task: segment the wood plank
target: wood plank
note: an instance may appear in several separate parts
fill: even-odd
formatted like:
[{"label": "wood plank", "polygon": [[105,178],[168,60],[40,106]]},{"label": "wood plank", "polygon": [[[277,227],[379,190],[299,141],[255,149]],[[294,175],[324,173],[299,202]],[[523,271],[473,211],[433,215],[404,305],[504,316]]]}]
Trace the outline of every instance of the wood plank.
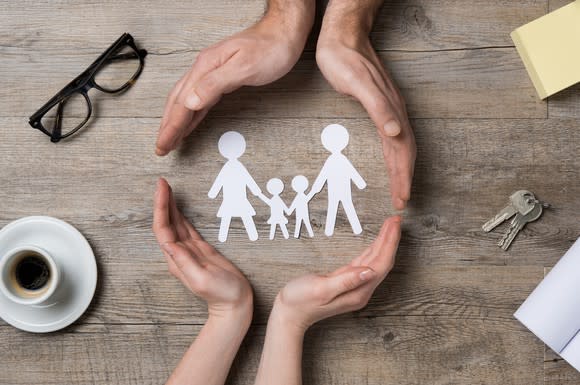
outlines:
[{"label": "wood plank", "polygon": [[[314,327],[306,336],[304,359],[304,384],[347,384],[351,385],[397,383],[402,384],[457,384],[472,383],[476,379],[490,385],[542,384],[542,346],[536,342],[513,320],[459,320],[433,317],[390,317],[358,320],[354,322],[324,322]],[[7,385],[52,384],[127,384],[158,384],[164,381],[198,331],[200,326],[178,325],[81,325],[63,332],[45,336],[19,332],[11,328],[0,326],[0,342],[11,354],[3,356],[0,382]],[[264,326],[251,328],[230,376],[229,384],[253,384],[264,335]]]},{"label": "wood plank", "polygon": [[[393,75],[406,98],[410,117],[417,118],[546,118],[547,104],[539,100],[517,53],[511,48],[464,51],[424,52],[392,52],[382,54],[382,58]],[[317,69],[313,54],[306,54],[290,74],[275,83],[262,87],[246,87],[224,98],[213,111],[214,116],[248,118],[273,117],[277,118],[334,117],[366,118],[367,114],[359,103],[334,91]],[[55,55],[51,60],[45,60],[43,53],[0,47],[3,57],[3,65],[0,69],[0,117],[28,117],[93,60],[95,56],[80,53]],[[133,89],[120,96],[111,96],[93,90],[91,98],[96,106],[95,115],[102,117],[161,117],[166,97],[173,85],[194,59],[195,53],[187,52],[167,55],[151,55],[147,57],[145,70]]]},{"label": "wood plank", "polygon": [[[352,142],[346,152],[370,185],[365,191],[353,191],[364,234],[355,238],[341,211],[334,238],[321,237],[326,201],[323,193],[310,206],[317,238],[249,242],[240,223],[232,223],[231,242],[215,245],[247,274],[256,292],[255,320],[227,383],[253,384],[270,306],[278,289],[292,277],[312,271],[325,272],[348,261],[372,241],[385,217],[393,213],[379,142],[367,115],[357,103],[334,92],[319,73],[314,58],[316,31],[309,39],[306,52],[290,75],[267,87],[245,89],[226,97],[180,151],[162,159],[152,154],[165,97],[177,78],[187,69],[199,50],[251,25],[263,12],[265,0],[175,1],[103,1],[24,0],[0,3],[0,145],[0,226],[25,215],[52,215],[69,221],[85,234],[97,254],[100,278],[96,296],[88,312],[78,322],[63,331],[46,335],[25,334],[0,321],[0,385],[60,384],[162,384],[206,320],[205,306],[168,273],[151,231],[152,198],[156,177],[165,175],[174,186],[180,206],[210,242],[216,244],[219,200],[211,201],[205,195],[223,160],[214,147],[221,132],[239,130],[249,142],[243,160],[261,187],[272,177],[281,177],[286,183],[285,201],[293,198],[288,188],[292,176],[304,173],[312,181],[327,155],[318,140],[322,127],[337,121],[349,127]],[[541,279],[543,266],[553,266],[580,234],[580,225],[573,213],[580,212],[580,173],[577,86],[544,102],[539,100],[509,37],[510,31],[568,2],[564,0],[469,1],[465,0],[394,0],[384,5],[370,38],[407,98],[419,150],[411,207],[405,211],[404,233],[395,268],[364,310],[335,318],[315,326],[306,336],[304,366],[306,384],[490,384],[578,384],[578,374],[550,351],[511,315]],[[125,30],[150,52],[145,71],[135,87],[121,97],[95,96],[98,119],[72,141],[55,145],[26,125],[26,118]],[[494,245],[503,229],[485,235],[479,226],[505,204],[508,194],[525,187],[553,205],[538,222],[528,225],[506,254]],[[261,235],[266,236],[268,209],[253,199],[258,214],[255,218]]]},{"label": "wood plank", "polygon": [[[288,186],[293,175],[304,173],[312,182],[328,154],[317,141],[322,128],[332,121],[321,119],[238,120],[210,118],[186,143],[181,151],[166,158],[157,158],[153,153],[157,124],[156,119],[102,119],[69,142],[54,145],[43,135],[25,127],[19,119],[3,119],[1,125],[11,133],[16,146],[9,142],[0,143],[4,179],[12,181],[1,190],[0,210],[5,221],[25,215],[44,213],[65,218],[80,226],[86,223],[85,232],[99,239],[99,229],[107,225],[114,235],[121,229],[129,236],[150,237],[151,203],[156,177],[163,174],[173,183],[186,212],[210,241],[215,241],[218,222],[215,215],[220,202],[210,200],[205,196],[223,161],[215,147],[220,134],[228,130],[237,130],[246,136],[248,144],[244,162],[262,187],[273,176],[282,178]],[[578,211],[580,185],[570,182],[578,179],[578,131],[574,120],[471,120],[414,120],[419,149],[412,203],[407,221],[407,237],[402,249],[409,255],[408,264],[457,264],[468,254],[464,264],[489,264],[540,265],[560,257],[579,233],[579,225],[573,216],[557,214]],[[357,252],[373,238],[383,219],[393,213],[389,203],[389,183],[385,175],[380,145],[368,120],[339,120],[350,129],[352,139],[347,153],[369,183],[367,190],[354,192],[359,212],[366,231],[362,237],[353,237],[343,215],[339,215],[336,237],[317,239],[330,252]],[[511,191],[526,187],[554,206],[541,220],[527,227],[509,253],[503,253],[493,245],[500,233],[483,234],[480,230],[481,223],[503,206]],[[250,247],[238,223],[233,224],[232,243],[220,246],[225,253]],[[312,219],[318,233],[324,221],[326,206],[325,198],[323,194],[311,204]],[[263,235],[269,210],[264,205],[256,204],[257,220]],[[285,243],[283,251],[296,258],[308,249],[297,248],[298,243]],[[288,138],[292,132],[292,142],[304,143],[302,148],[290,146],[282,138]],[[554,141],[536,141],[546,132],[551,132]],[[292,197],[288,188],[283,196],[287,201]],[[283,163],[271,160],[279,158],[283,154]],[[59,165],[49,169],[44,165]],[[467,208],[462,202],[472,202]]]},{"label": "wood plank", "polygon": [[548,6],[547,1],[539,0],[506,2],[497,0],[475,3],[471,1],[457,0],[433,0],[429,1],[419,0],[409,1],[386,1],[377,19],[372,36],[375,46],[381,49],[413,50],[470,49],[499,46],[514,46],[509,34],[517,27],[546,13]]},{"label": "wood plank", "polygon": [[[533,120],[415,120],[419,152],[413,204],[408,211],[393,284],[385,286],[370,315],[440,314],[476,317],[508,318],[542,276],[539,268],[556,261],[580,234],[580,225],[574,216],[558,214],[579,211],[579,186],[569,181],[578,180],[578,134],[575,121]],[[302,172],[312,181],[327,155],[317,141],[322,127],[331,122],[323,119],[267,119],[255,120],[210,118],[179,152],[163,159],[153,156],[156,119],[102,119],[73,140],[53,146],[43,135],[22,127],[19,119],[0,119],[0,127],[14,134],[0,146],[4,185],[0,193],[0,226],[21,216],[42,214],[63,218],[78,227],[88,238],[96,252],[101,270],[100,294],[86,322],[203,322],[206,309],[169,276],[151,232],[151,205],[156,176],[166,175],[175,188],[180,205],[206,238],[216,245],[218,221],[215,214],[220,202],[207,199],[207,190],[223,162],[214,145],[222,132],[234,129],[245,134],[248,145],[243,161],[262,187],[270,177],[281,177],[288,186],[292,177]],[[255,285],[257,296],[257,322],[264,322],[275,294],[288,279],[309,271],[327,271],[342,264],[361,252],[373,240],[384,218],[393,213],[389,203],[389,187],[375,134],[367,120],[341,120],[351,131],[351,143],[346,152],[370,185],[365,191],[354,191],[355,200],[365,231],[361,237],[354,237],[342,212],[338,217],[336,235],[329,238],[320,235],[325,216],[325,198],[323,194],[310,205],[317,238],[266,240],[268,209],[255,200],[256,220],[262,239],[255,243],[249,242],[240,223],[233,222],[231,240],[216,247],[241,267]],[[526,227],[507,254],[494,245],[501,233],[482,234],[479,226],[501,207],[511,192],[525,186],[555,206],[539,221]],[[528,142],[550,131],[557,142]],[[454,287],[458,276],[465,277],[467,287]],[[303,143],[302,149],[286,144],[292,132],[292,143]],[[292,199],[289,190],[282,197]]]},{"label": "wood plank", "polygon": [[[148,1],[137,7],[134,2],[127,0],[98,2],[84,1],[69,2],[63,1],[27,1],[3,2],[0,6],[0,45],[42,51],[46,54],[84,51],[96,54],[102,51],[123,32],[130,32],[152,52],[163,54],[176,51],[198,51],[254,23],[263,14],[265,0],[225,0],[208,2],[172,1],[170,5],[162,1]],[[500,0],[492,0],[475,4],[467,0],[410,0],[390,1],[382,8],[371,36],[376,48],[382,50],[429,50],[473,48],[513,45],[508,34],[518,26],[545,13],[548,6],[548,0],[520,0],[507,2]],[[316,32],[309,39],[307,50],[314,50],[316,38]]]},{"label": "wood plank", "polygon": [[[377,290],[368,307],[359,312],[343,317],[346,321],[378,317],[414,316],[442,317],[448,319],[466,319],[511,320],[515,311],[541,279],[541,268],[525,267],[431,267],[423,269],[398,266]],[[207,318],[205,302],[193,295],[168,273],[165,263],[159,252],[151,250],[148,263],[138,264],[130,262],[131,255],[122,257],[122,261],[103,263],[99,258],[100,280],[96,296],[89,310],[79,323],[84,324],[111,324],[128,323],[151,324],[203,324]],[[260,325],[266,324],[275,296],[284,284],[295,277],[315,271],[323,272],[329,271],[340,263],[337,257],[314,255],[291,263],[278,260],[274,257],[249,260],[233,259],[252,283],[255,295],[255,306],[254,323]],[[404,259],[405,255],[399,255],[399,260]]]}]

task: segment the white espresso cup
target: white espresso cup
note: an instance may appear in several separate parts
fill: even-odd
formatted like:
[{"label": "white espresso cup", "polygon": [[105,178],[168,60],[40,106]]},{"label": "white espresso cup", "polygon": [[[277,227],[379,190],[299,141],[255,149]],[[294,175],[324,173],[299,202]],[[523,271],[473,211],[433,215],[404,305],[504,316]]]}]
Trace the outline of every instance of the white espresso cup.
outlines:
[{"label": "white espresso cup", "polygon": [[38,305],[47,302],[55,292],[62,278],[62,274],[52,256],[46,251],[36,246],[30,245],[26,245],[12,249],[2,256],[0,260],[0,290],[7,298],[16,303],[23,305]]}]

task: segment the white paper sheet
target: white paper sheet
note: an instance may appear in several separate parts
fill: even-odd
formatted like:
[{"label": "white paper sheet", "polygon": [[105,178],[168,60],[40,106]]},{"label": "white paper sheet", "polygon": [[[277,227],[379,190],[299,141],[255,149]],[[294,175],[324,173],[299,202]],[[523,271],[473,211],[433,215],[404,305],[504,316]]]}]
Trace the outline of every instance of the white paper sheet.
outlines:
[{"label": "white paper sheet", "polygon": [[514,316],[548,346],[571,364],[575,369],[580,370],[580,238],[574,244],[547,275],[515,313]]}]

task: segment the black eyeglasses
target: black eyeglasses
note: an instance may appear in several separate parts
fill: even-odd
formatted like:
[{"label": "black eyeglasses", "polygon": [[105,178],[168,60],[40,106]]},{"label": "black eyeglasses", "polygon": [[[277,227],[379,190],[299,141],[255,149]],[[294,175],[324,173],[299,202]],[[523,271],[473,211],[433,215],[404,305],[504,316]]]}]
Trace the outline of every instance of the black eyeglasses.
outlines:
[{"label": "black eyeglasses", "polygon": [[120,37],[84,71],[54,96],[43,106],[29,118],[29,123],[32,127],[41,131],[50,137],[51,142],[55,143],[74,134],[88,122],[92,112],[92,105],[87,92],[93,88],[106,93],[115,94],[124,91],[132,85],[142,72],[144,65],[144,59],[147,54],[146,50],[137,48],[131,34],[125,33]]}]

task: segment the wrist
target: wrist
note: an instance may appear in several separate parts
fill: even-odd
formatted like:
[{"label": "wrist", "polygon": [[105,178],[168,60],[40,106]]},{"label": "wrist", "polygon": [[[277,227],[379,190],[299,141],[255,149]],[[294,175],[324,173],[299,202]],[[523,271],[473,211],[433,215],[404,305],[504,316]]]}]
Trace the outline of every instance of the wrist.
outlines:
[{"label": "wrist", "polygon": [[208,310],[208,323],[212,323],[219,324],[228,329],[239,329],[244,331],[244,333],[249,329],[253,316],[253,299],[251,296],[243,300],[232,306],[222,307],[224,306],[210,306]]},{"label": "wrist", "polygon": [[268,324],[272,324],[275,330],[282,330],[287,334],[297,337],[303,337],[306,331],[312,324],[300,319],[299,320],[300,311],[288,307],[281,301],[279,296],[277,296],[271,312]]},{"label": "wrist", "polygon": [[276,33],[278,38],[286,41],[292,49],[300,54],[303,49],[314,22],[315,8],[315,0],[300,0],[289,2],[285,0],[269,0],[267,10],[259,24],[261,24],[267,32]]},{"label": "wrist", "polygon": [[352,48],[369,42],[369,35],[372,29],[374,20],[382,1],[372,0],[364,0],[355,2],[348,0],[331,0],[328,5],[324,15],[323,21],[319,38],[319,44],[332,41],[338,41]]}]

